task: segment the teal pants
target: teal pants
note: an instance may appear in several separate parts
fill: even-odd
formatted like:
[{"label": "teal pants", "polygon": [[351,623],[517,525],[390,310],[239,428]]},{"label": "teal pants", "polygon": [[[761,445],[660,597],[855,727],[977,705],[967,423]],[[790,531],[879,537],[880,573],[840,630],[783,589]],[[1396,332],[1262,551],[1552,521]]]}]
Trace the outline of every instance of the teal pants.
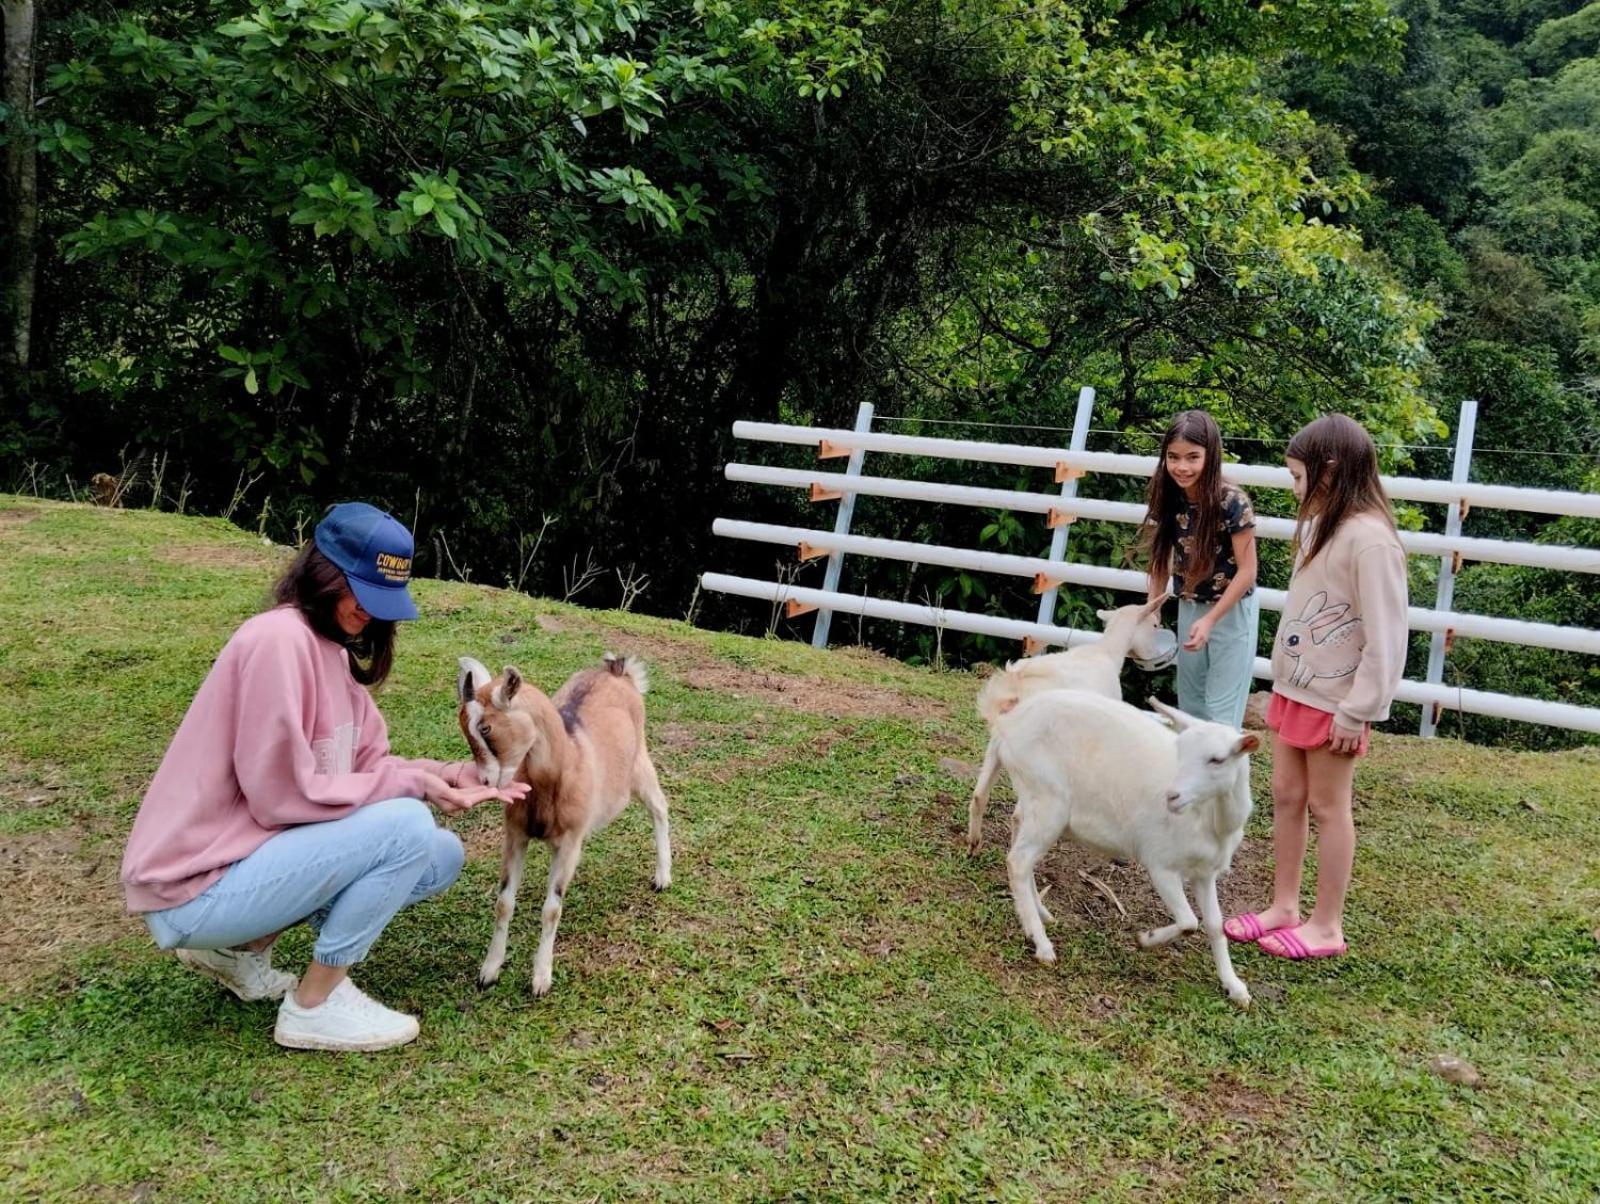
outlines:
[{"label": "teal pants", "polygon": [[1177,692],[1179,709],[1195,717],[1241,727],[1253,677],[1252,671],[1257,647],[1259,604],[1254,590],[1228,610],[1215,625],[1206,646],[1195,653],[1182,649],[1192,623],[1210,612],[1213,604],[1180,600],[1176,633],[1180,644],[1177,660]]}]

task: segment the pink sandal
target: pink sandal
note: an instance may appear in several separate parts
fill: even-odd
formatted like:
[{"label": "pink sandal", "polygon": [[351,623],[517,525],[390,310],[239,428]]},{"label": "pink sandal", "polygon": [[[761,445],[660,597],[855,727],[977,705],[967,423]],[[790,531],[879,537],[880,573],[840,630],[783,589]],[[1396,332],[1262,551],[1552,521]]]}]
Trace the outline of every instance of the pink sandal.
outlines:
[{"label": "pink sandal", "polygon": [[1262,936],[1285,930],[1280,928],[1269,929],[1263,926],[1257,913],[1248,913],[1229,918],[1223,925],[1223,931],[1229,940],[1238,943],[1253,943],[1259,941]]},{"label": "pink sandal", "polygon": [[1272,956],[1293,960],[1336,957],[1344,955],[1347,951],[1347,943],[1314,948],[1307,945],[1297,934],[1295,929],[1281,929],[1270,933],[1258,943],[1260,948]]}]

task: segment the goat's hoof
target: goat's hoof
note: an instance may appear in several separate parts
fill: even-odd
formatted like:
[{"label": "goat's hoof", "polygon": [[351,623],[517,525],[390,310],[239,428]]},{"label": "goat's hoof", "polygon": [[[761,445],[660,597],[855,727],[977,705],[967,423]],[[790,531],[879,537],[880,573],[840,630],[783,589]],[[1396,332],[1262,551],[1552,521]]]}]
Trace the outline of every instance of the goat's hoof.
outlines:
[{"label": "goat's hoof", "polygon": [[500,970],[491,971],[481,970],[477,977],[477,984],[480,989],[488,989],[496,984],[500,976]]},{"label": "goat's hoof", "polygon": [[1252,998],[1247,988],[1241,984],[1237,989],[1229,988],[1227,993],[1230,1000],[1235,1006],[1242,1010],[1248,1010],[1252,1005]]},{"label": "goat's hoof", "polygon": [[1052,965],[1057,962],[1057,956],[1053,946],[1046,945],[1036,949],[1035,954],[1037,960],[1043,964]]},{"label": "goat's hoof", "polygon": [[657,892],[661,892],[667,890],[671,884],[671,879],[668,875],[666,878],[657,878],[652,880],[652,887]]},{"label": "goat's hoof", "polygon": [[535,977],[532,982],[531,987],[531,992],[534,997],[542,997],[549,994],[553,984],[551,978],[543,978]]},{"label": "goat's hoof", "polygon": [[969,837],[966,841],[966,849],[969,856],[976,856],[979,852],[982,846],[982,839],[980,835],[979,837]]}]

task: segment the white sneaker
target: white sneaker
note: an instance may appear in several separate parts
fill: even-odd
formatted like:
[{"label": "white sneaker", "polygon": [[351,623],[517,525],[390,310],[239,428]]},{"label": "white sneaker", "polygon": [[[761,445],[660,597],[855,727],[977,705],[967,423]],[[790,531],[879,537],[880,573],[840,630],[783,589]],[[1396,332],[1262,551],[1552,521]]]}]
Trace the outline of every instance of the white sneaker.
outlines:
[{"label": "white sneaker", "polygon": [[376,1051],[406,1044],[419,1036],[419,1023],[415,1017],[388,1008],[367,996],[346,977],[321,1004],[311,1009],[298,1004],[292,992],[283,995],[274,1035],[276,1043],[291,1048],[342,1051]]},{"label": "white sneaker", "polygon": [[247,1001],[282,998],[297,985],[297,977],[272,967],[270,947],[266,951],[255,953],[242,950],[198,950],[180,949],[175,952],[178,960],[189,969],[219,982],[240,999]]}]

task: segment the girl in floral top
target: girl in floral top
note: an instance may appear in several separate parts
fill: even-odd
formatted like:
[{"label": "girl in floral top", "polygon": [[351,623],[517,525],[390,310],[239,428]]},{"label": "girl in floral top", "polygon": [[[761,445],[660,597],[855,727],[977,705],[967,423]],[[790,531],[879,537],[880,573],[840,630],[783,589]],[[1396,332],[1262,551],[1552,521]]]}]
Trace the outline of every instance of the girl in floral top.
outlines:
[{"label": "girl in floral top", "polygon": [[1258,616],[1255,518],[1249,496],[1221,476],[1222,446],[1218,424],[1202,410],[1180,413],[1165,432],[1149,490],[1144,532],[1150,559],[1150,599],[1174,591],[1179,596],[1177,682],[1178,708],[1198,718],[1241,726],[1248,697],[1256,651]]}]

